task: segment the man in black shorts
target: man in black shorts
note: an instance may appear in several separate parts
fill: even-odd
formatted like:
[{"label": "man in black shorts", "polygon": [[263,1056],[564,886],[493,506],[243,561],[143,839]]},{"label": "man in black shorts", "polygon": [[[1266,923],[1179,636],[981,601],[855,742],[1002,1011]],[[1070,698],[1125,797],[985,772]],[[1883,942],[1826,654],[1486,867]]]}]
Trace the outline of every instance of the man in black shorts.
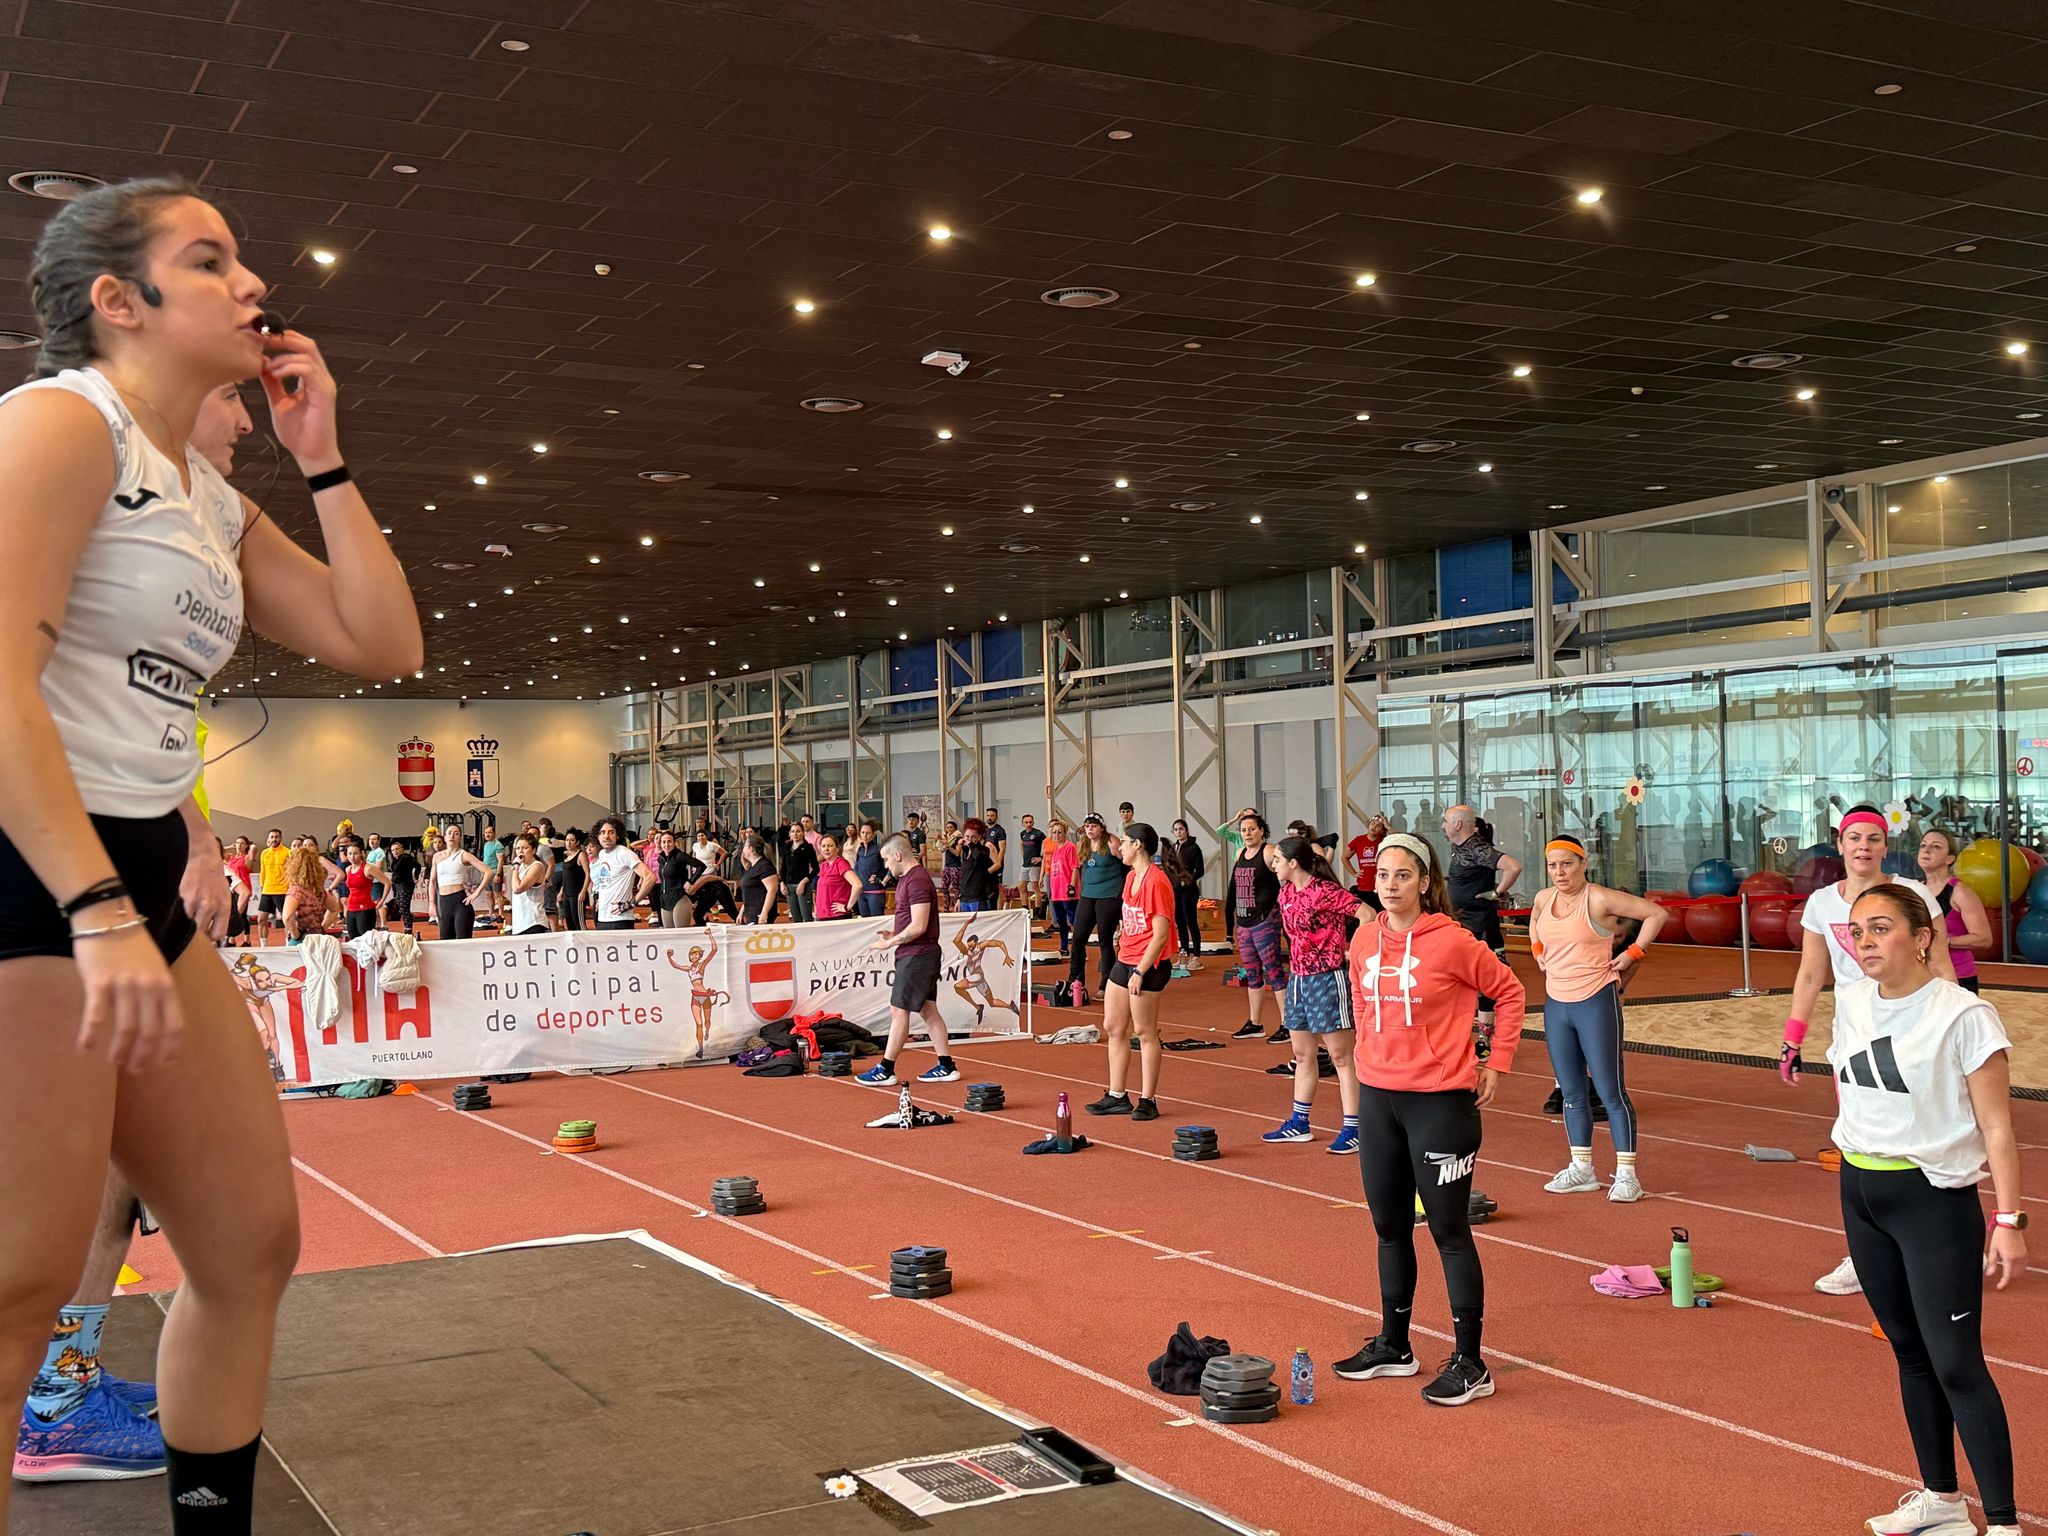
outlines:
[{"label": "man in black shorts", "polygon": [[870,948],[894,958],[894,974],[891,996],[891,1029],[882,1062],[856,1079],[869,1086],[886,1087],[897,1084],[895,1062],[908,1039],[913,1013],[923,1018],[938,1062],[918,1077],[917,1082],[930,1083],[957,1081],[960,1076],[949,1052],[948,1033],[937,1003],[940,974],[940,927],[935,883],[902,833],[890,836],[881,847],[882,862],[897,881],[893,931],[877,938]]}]

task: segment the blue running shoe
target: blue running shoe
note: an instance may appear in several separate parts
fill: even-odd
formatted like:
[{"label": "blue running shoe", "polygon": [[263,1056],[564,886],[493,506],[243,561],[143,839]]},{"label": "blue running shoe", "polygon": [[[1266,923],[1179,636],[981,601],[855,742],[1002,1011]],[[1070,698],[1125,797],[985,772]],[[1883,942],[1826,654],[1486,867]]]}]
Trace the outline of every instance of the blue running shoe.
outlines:
[{"label": "blue running shoe", "polygon": [[958,1070],[940,1065],[936,1065],[922,1073],[918,1074],[917,1081],[921,1083],[942,1083],[958,1081],[960,1077]]},{"label": "blue running shoe", "polygon": [[1304,1142],[1313,1140],[1313,1132],[1307,1123],[1295,1117],[1291,1117],[1277,1128],[1264,1134],[1262,1140],[1269,1143]]},{"label": "blue running shoe", "polygon": [[860,1084],[878,1087],[896,1086],[898,1080],[891,1065],[883,1061],[865,1072],[858,1074],[855,1080]]},{"label": "blue running shoe", "polygon": [[24,1409],[12,1471],[16,1480],[34,1482],[121,1480],[163,1475],[167,1466],[164,1444],[160,1428],[125,1405],[104,1383],[90,1390],[69,1416],[46,1426]]},{"label": "blue running shoe", "polygon": [[131,1381],[116,1377],[103,1370],[100,1376],[101,1383],[112,1392],[115,1397],[136,1413],[148,1417],[154,1417],[158,1404],[157,1390],[153,1382]]},{"label": "blue running shoe", "polygon": [[1358,1132],[1356,1127],[1343,1127],[1336,1138],[1325,1150],[1331,1154],[1349,1154],[1356,1153],[1358,1149]]}]

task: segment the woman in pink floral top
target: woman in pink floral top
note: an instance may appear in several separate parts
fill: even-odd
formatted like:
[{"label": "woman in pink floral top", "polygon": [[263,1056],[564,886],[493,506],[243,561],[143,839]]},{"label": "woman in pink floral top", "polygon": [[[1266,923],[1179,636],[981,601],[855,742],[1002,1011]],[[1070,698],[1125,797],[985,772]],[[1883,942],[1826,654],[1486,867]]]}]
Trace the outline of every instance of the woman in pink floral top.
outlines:
[{"label": "woman in pink floral top", "polygon": [[1306,1142],[1314,1139],[1309,1117],[1319,1077],[1319,1046],[1327,1050],[1337,1072],[1344,1120],[1339,1134],[1327,1149],[1332,1154],[1356,1153],[1359,1095],[1353,1052],[1355,1042],[1346,962],[1347,920],[1372,921],[1372,912],[1339,883],[1321,848],[1302,836],[1289,836],[1267,850],[1267,861],[1280,879],[1278,907],[1288,946],[1288,983],[1283,1013],[1294,1051],[1292,1112],[1285,1122],[1262,1138],[1268,1142]]}]

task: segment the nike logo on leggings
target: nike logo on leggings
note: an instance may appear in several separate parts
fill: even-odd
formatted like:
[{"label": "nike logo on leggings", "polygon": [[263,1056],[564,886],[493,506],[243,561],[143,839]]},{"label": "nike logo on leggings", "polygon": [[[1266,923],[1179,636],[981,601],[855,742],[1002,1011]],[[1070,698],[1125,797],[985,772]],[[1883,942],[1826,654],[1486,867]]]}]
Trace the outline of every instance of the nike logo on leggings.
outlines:
[{"label": "nike logo on leggings", "polygon": [[1950,1315],[1950,1321],[1954,1322],[1962,1320],[1970,1315],[1970,1311],[1966,1311]]}]

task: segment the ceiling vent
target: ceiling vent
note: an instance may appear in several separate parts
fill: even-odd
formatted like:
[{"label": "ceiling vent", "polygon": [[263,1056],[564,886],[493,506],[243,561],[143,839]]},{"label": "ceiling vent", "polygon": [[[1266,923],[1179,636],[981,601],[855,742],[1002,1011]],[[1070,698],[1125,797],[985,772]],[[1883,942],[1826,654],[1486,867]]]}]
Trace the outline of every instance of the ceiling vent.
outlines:
[{"label": "ceiling vent", "polygon": [[1171,502],[1172,509],[1191,513],[1209,510],[1216,506],[1213,502],[1190,500]]},{"label": "ceiling vent", "polygon": [[473,568],[473,562],[447,561],[436,562],[438,568],[448,571],[465,571]]},{"label": "ceiling vent", "polygon": [[876,587],[893,587],[903,585],[905,578],[884,577],[868,578],[867,584]]},{"label": "ceiling vent", "polygon": [[24,171],[9,176],[8,184],[16,190],[47,199],[68,202],[93,189],[106,185],[101,179],[82,174],[59,171]]},{"label": "ceiling vent", "polygon": [[1005,543],[999,547],[1006,552],[1017,554],[1026,554],[1040,552],[1041,547],[1035,544],[1021,543]]},{"label": "ceiling vent", "polygon": [[1073,309],[1089,309],[1116,303],[1121,296],[1117,291],[1101,287],[1073,286],[1049,289],[1041,295],[1042,302],[1058,307]]},{"label": "ceiling vent", "polygon": [[828,414],[850,413],[863,409],[865,402],[843,397],[814,397],[803,400],[800,405],[805,409]]},{"label": "ceiling vent", "polygon": [[529,522],[521,525],[525,530],[541,534],[551,534],[566,531],[567,525],[553,522]]},{"label": "ceiling vent", "polygon": [[1432,439],[1420,439],[1401,444],[1402,450],[1427,455],[1440,454],[1460,448],[1461,444],[1455,440]]},{"label": "ceiling vent", "polygon": [[1733,361],[1733,366],[1749,369],[1764,370],[1782,369],[1802,362],[1805,355],[1788,352],[1761,352],[1737,357]]},{"label": "ceiling vent", "polygon": [[774,613],[792,612],[796,605],[781,603],[766,604],[767,611]]},{"label": "ceiling vent", "polygon": [[33,334],[10,330],[0,330],[0,351],[21,350],[38,346],[41,338]]},{"label": "ceiling vent", "polygon": [[690,473],[670,470],[649,470],[638,472],[638,478],[652,483],[666,485],[691,479]]}]

